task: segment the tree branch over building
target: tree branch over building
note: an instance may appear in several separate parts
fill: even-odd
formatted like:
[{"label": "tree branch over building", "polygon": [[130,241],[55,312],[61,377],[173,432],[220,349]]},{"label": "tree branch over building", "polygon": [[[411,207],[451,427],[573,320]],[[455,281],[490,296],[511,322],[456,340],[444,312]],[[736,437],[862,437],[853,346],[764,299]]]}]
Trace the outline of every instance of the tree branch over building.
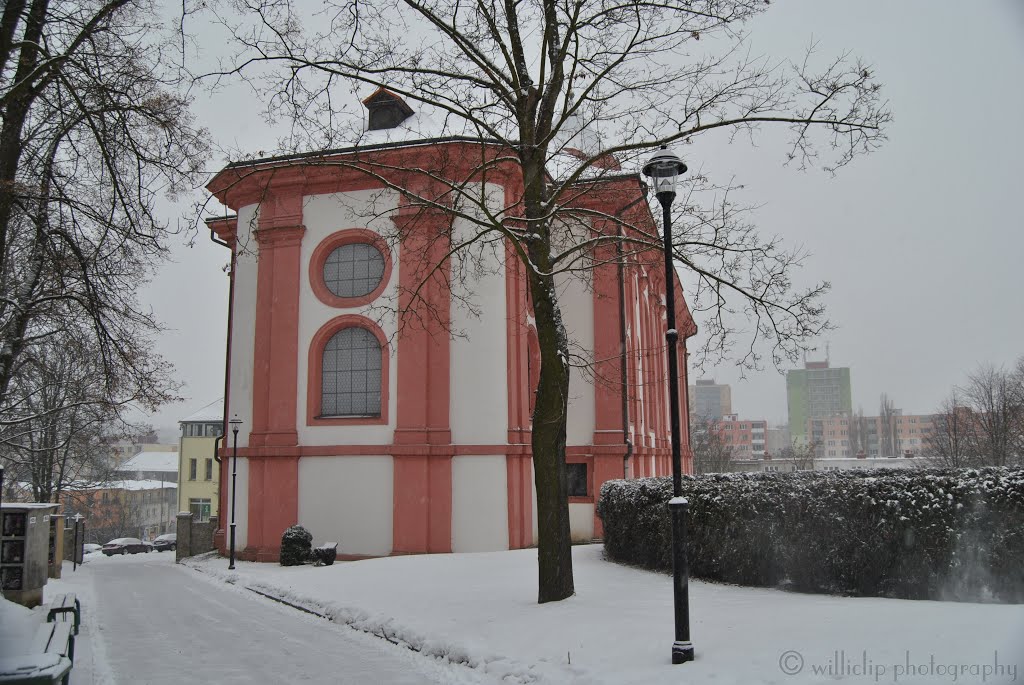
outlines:
[{"label": "tree branch over building", "polygon": [[[556,286],[558,273],[587,271],[602,257],[592,246],[617,241],[629,252],[654,262],[661,240],[648,208],[598,217],[585,199],[598,182],[635,177],[641,161],[658,145],[686,142],[715,133],[752,135],[772,125],[789,132],[786,162],[834,171],[881,144],[890,115],[870,67],[849,55],[822,59],[813,46],[804,61],[794,64],[750,57],[741,27],[767,7],[751,0],[652,3],[645,0],[544,0],[530,4],[509,1],[391,0],[329,2],[308,16],[286,0],[249,0],[237,3],[235,12],[212,10],[238,51],[206,79],[210,82],[247,78],[268,97],[268,117],[290,124],[283,153],[360,146],[366,139],[361,109],[350,94],[384,88],[406,100],[421,116],[407,139],[461,137],[482,141],[479,166],[470,183],[454,182],[439,171],[444,166],[399,170],[366,169],[385,179],[402,170],[418,183],[388,182],[406,205],[460,213],[486,239],[468,241],[472,246],[507,244],[525,267],[542,360],[531,436],[538,497],[540,602],[563,599],[573,593],[564,461],[570,353]],[[748,209],[732,199],[737,187],[696,176],[687,179],[678,208],[676,260],[698,278],[697,290],[687,296],[705,332],[696,351],[698,360],[729,358],[754,367],[767,355],[774,363],[796,358],[828,324],[821,300],[829,284],[797,285],[795,274],[806,254],[774,237],[763,238],[748,220]],[[505,206],[483,182],[511,164],[523,190],[513,206]]]}]

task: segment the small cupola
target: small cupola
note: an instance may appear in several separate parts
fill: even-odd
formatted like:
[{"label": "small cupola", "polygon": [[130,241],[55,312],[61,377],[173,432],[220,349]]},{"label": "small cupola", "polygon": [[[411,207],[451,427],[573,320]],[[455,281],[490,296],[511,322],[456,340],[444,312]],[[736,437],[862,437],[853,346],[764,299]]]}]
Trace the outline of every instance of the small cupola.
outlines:
[{"label": "small cupola", "polygon": [[400,96],[382,87],[362,101],[368,112],[368,130],[376,130],[391,129],[396,127],[415,113]]}]

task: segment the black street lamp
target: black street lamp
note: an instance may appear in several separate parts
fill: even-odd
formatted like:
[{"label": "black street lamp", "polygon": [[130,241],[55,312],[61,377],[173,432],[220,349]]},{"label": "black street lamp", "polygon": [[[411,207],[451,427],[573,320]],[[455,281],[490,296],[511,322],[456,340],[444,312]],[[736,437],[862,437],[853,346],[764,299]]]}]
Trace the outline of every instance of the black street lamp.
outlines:
[{"label": "black street lamp", "polygon": [[675,278],[672,254],[671,207],[676,195],[675,187],[678,176],[687,171],[687,166],[663,144],[643,168],[643,174],[651,178],[655,193],[663,209],[663,236],[667,316],[668,376],[670,404],[673,483],[673,497],[669,503],[673,534],[673,580],[675,639],[672,648],[672,664],[680,664],[695,659],[689,628],[688,577],[686,546],[686,520],[688,503],[681,493],[681,438],[678,359],[677,352],[678,332],[676,328],[674,293]]},{"label": "black street lamp", "polygon": [[237,471],[237,443],[239,428],[242,422],[236,414],[229,422],[233,436],[232,474],[231,491],[231,511],[230,530],[229,553],[229,570],[235,569],[236,531],[236,518],[235,513],[236,493]]}]

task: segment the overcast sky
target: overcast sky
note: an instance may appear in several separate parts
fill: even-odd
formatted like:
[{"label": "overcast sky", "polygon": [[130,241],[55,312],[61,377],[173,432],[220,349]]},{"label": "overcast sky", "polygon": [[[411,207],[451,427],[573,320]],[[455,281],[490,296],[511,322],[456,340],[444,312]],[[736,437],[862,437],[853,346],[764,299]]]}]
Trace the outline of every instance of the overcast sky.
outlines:
[{"label": "overcast sky", "polygon": [[[783,149],[769,136],[754,145],[707,137],[681,151],[692,169],[743,183],[746,203],[762,205],[754,218],[762,230],[812,252],[800,276],[804,283],[827,279],[833,285],[826,304],[837,329],[820,341],[814,359],[824,358],[827,342],[833,366],[850,366],[854,406],[876,414],[880,394],[886,392],[905,413],[928,413],[981,362],[1007,366],[1024,353],[1024,270],[1024,226],[1020,198],[1024,190],[1024,3],[1017,0],[887,2],[879,0],[854,3],[793,0],[776,5],[748,26],[754,53],[797,59],[813,39],[825,55],[850,50],[872,64],[895,116],[882,149],[831,175],[783,167]],[[157,349],[177,370],[185,400],[148,418],[158,428],[173,429],[177,421],[223,395],[227,292],[227,251],[200,234],[190,248],[181,238],[171,244],[173,258],[141,295],[168,328]],[[259,118],[259,101],[242,87],[197,96],[194,113],[220,146],[252,152],[274,148],[278,133]],[[785,379],[772,368],[741,380],[735,369],[724,365],[704,375],[732,385],[733,408],[743,416],[782,424],[786,419]],[[220,169],[226,159],[211,159],[210,170]]]}]

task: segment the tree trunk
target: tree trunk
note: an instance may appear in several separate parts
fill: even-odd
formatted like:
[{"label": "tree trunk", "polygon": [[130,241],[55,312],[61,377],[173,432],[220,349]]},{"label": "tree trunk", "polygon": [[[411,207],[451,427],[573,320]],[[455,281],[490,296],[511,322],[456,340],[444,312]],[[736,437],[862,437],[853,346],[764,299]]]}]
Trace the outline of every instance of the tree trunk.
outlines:
[{"label": "tree trunk", "polygon": [[541,364],[532,429],[532,444],[538,511],[538,599],[539,603],[562,600],[574,594],[565,457],[569,374],[567,340],[554,288],[554,278],[530,271],[530,285],[540,349]]}]

